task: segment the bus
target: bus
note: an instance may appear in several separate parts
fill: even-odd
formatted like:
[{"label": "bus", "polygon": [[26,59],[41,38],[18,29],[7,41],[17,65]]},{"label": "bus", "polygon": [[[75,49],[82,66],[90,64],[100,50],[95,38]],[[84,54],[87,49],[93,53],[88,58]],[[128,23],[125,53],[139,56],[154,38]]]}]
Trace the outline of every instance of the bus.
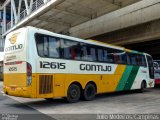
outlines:
[{"label": "bus", "polygon": [[4,93],[13,96],[32,98],[42,98],[46,99],[59,98],[59,97],[64,98],[69,102],[77,102],[81,97],[85,100],[93,100],[96,94],[112,92],[132,90],[139,89],[142,93],[146,88],[150,88],[154,87],[154,70],[152,58],[150,54],[135,51],[112,45],[91,40],[85,40],[73,37],[58,34],[41,29],[29,26],[21,28],[10,33],[6,36],[4,52],[5,52],[4,59]]},{"label": "bus", "polygon": [[153,60],[154,69],[157,70],[155,69],[160,69],[159,63]]},{"label": "bus", "polygon": [[0,52],[0,81],[3,81],[3,64],[4,56],[4,52]]},{"label": "bus", "polygon": [[154,74],[155,82],[155,86],[158,85],[160,85],[160,60],[153,60],[154,68],[154,72],[155,70]]}]

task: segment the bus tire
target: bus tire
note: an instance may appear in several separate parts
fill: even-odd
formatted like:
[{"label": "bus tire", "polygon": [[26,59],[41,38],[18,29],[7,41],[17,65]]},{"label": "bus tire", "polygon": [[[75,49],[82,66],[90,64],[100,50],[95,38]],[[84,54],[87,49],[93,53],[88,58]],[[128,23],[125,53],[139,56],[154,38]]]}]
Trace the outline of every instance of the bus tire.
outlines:
[{"label": "bus tire", "polygon": [[145,92],[146,88],[146,82],[144,81],[143,80],[141,84],[140,93],[141,93]]},{"label": "bus tire", "polygon": [[94,99],[96,94],[96,89],[95,85],[94,85],[90,83],[88,84],[87,84],[84,90],[83,95],[84,100],[90,101]]},{"label": "bus tire", "polygon": [[67,93],[67,97],[66,98],[67,102],[72,103],[78,102],[80,98],[81,94],[81,92],[80,87],[76,84],[71,84],[68,89]]},{"label": "bus tire", "polygon": [[44,98],[48,101],[53,101],[55,99],[51,98]]}]

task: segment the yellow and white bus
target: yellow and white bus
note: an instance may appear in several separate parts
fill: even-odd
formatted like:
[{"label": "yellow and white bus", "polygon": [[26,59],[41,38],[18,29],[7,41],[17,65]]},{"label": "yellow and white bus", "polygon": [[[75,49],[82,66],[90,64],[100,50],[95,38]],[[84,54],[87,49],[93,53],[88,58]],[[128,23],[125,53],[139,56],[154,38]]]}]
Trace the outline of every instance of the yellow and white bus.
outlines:
[{"label": "yellow and white bus", "polygon": [[0,81],[3,81],[3,64],[4,56],[4,52],[0,52]]},{"label": "yellow and white bus", "polygon": [[24,27],[26,28],[21,28],[10,33],[6,36],[5,44],[4,71],[4,92],[9,95],[14,96],[33,98],[52,98],[61,97],[65,98],[70,102],[77,102],[81,96],[86,100],[90,100],[94,99],[95,95],[101,93],[114,92],[118,91],[131,90],[138,89],[142,91],[146,88],[150,88],[154,87],[154,70],[153,66],[152,57],[148,54],[130,50],[124,48],[103,43],[89,40],[84,40],[77,38],[71,37],[50,32],[42,29],[31,27]]}]

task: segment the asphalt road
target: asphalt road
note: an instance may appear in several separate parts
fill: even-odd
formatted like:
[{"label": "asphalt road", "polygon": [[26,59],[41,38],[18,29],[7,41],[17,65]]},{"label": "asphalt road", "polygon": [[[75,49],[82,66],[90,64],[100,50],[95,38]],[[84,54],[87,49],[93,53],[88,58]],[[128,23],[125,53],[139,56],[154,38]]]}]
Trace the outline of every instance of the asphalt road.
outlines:
[{"label": "asphalt road", "polygon": [[[54,120],[54,118],[51,118],[51,117],[44,114],[40,112],[39,112],[33,108],[30,107],[11,98],[5,95],[1,92],[0,93],[0,120],[3,119],[1,120],[5,120],[9,119],[8,120],[12,119],[19,120]],[[0,85],[0,91],[2,91],[2,85]],[[0,84],[2,84],[1,82]]]},{"label": "asphalt road", "polygon": [[97,119],[97,115],[102,114],[160,114],[160,87],[156,88],[150,89],[143,93],[139,93],[136,91],[124,92],[114,93],[110,93],[96,96],[95,100],[91,101],[80,101],[77,103],[73,103],[71,104],[67,103],[62,99],[55,99],[52,101],[48,101],[44,99],[35,99],[23,98],[8,96],[4,96],[1,92],[0,97],[0,113],[18,114],[22,114],[23,120],[26,119],[26,120],[31,119],[27,117],[31,117],[35,120],[37,119],[40,120],[44,119],[48,120],[52,119],[63,120],[92,120]]}]

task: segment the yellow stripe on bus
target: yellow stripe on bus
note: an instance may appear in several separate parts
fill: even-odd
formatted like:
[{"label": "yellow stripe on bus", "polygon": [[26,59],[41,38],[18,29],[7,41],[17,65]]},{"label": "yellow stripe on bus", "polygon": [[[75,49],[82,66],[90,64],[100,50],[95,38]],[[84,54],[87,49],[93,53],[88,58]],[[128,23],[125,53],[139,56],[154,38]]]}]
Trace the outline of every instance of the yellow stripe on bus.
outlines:
[{"label": "yellow stripe on bus", "polygon": [[98,43],[105,45],[108,45],[114,47],[123,48],[124,50],[124,47],[120,46],[107,43],[95,40],[89,39],[88,40],[93,42]]},{"label": "yellow stripe on bus", "polygon": [[116,91],[116,88],[119,83],[120,80],[122,75],[123,75],[123,73],[126,67],[126,65],[118,65],[114,74],[110,75],[104,75],[104,81],[106,84],[105,88],[106,87],[105,93],[106,92],[112,92]]},{"label": "yellow stripe on bus", "polygon": [[[104,75],[96,74],[73,74],[32,74],[32,84],[27,89],[28,89],[28,93],[27,93],[25,93],[25,91],[23,96],[21,92],[20,96],[16,90],[14,94],[8,87],[8,91],[9,89],[13,95],[18,96],[28,97],[28,94],[29,92],[30,93],[30,97],[37,98],[50,98],[59,97],[63,97],[67,96],[67,92],[69,85],[73,83],[74,82],[79,82],[82,87],[82,89],[85,89],[86,84],[89,82],[93,82],[96,84],[97,88],[97,93],[114,92],[125,69],[126,65],[118,65],[114,74],[102,74]],[[26,89],[26,74],[5,74],[4,77],[5,77],[9,80],[7,81],[9,82],[5,81],[5,86],[14,85],[14,83],[16,83],[17,91],[22,86]],[[41,76],[43,80],[43,76],[52,76],[52,85],[53,83],[52,89],[53,89],[52,93],[48,94],[40,94],[40,90],[42,86],[40,84],[40,78]],[[18,78],[22,77],[21,78],[20,80],[16,79],[16,76],[20,76]],[[41,89],[49,89],[44,87],[44,88]],[[14,76],[14,80],[13,78]],[[45,82],[44,84],[46,84]]]}]

